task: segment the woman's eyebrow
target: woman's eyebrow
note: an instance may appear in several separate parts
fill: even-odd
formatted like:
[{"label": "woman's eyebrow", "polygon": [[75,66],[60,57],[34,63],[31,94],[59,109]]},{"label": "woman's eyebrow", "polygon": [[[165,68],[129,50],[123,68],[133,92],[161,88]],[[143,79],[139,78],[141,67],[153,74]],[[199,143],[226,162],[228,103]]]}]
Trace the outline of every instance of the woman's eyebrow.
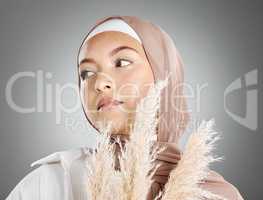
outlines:
[{"label": "woman's eyebrow", "polygon": [[[135,49],[131,47],[127,46],[120,46],[112,50],[109,54],[111,56],[112,56],[118,52],[122,50],[127,49],[131,50],[139,54],[139,52]],[[92,63],[96,64],[96,61],[94,59],[90,58],[85,58],[81,60],[79,64],[80,65],[84,63]]]},{"label": "woman's eyebrow", "polygon": [[81,60],[79,64],[80,65],[84,63],[92,63],[96,64],[96,61],[94,59],[90,58],[85,58]]},{"label": "woman's eyebrow", "polygon": [[112,56],[118,52],[122,50],[127,49],[134,51],[139,54],[139,52],[135,49],[131,47],[127,46],[120,46],[112,50],[109,54],[111,56]]}]

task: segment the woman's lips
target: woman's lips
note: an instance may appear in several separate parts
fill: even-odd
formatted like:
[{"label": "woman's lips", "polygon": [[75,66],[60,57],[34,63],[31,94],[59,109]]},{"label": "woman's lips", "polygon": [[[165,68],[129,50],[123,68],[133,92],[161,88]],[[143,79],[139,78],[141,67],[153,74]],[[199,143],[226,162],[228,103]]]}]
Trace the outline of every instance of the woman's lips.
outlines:
[{"label": "woman's lips", "polygon": [[97,109],[98,111],[103,110],[108,110],[114,107],[123,103],[124,102],[113,99],[110,97],[105,97],[101,99],[98,104],[98,109]]}]

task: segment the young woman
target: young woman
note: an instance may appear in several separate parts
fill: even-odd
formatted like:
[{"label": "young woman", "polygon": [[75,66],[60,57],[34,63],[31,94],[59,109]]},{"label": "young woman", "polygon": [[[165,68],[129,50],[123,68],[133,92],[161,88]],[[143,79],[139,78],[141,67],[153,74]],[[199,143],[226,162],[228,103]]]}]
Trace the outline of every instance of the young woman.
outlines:
[{"label": "young woman", "polygon": [[[175,168],[181,156],[181,152],[178,146],[179,139],[185,129],[190,116],[186,111],[186,101],[183,95],[183,67],[181,58],[171,38],[159,26],[132,16],[110,16],[99,20],[88,33],[80,48],[78,58],[79,86],[83,109],[87,119],[92,126],[99,131],[100,124],[106,122],[112,122],[110,133],[113,140],[117,137],[124,139],[129,138],[130,131],[134,122],[136,107],[141,99],[146,95],[149,87],[158,80],[163,80],[170,74],[168,86],[162,91],[160,109],[158,115],[160,120],[156,132],[155,145],[167,148],[158,155],[156,162],[161,164],[154,176],[154,180],[147,200],[152,200],[159,191],[163,189],[171,170]],[[85,159],[91,150],[87,147],[61,152],[57,152],[37,161],[31,165],[42,165],[26,176],[8,196],[7,200],[74,200],[87,199],[85,184],[86,177],[85,164]],[[240,193],[234,186],[217,173],[211,170],[209,176],[201,185],[205,189],[231,200],[242,200]]]}]

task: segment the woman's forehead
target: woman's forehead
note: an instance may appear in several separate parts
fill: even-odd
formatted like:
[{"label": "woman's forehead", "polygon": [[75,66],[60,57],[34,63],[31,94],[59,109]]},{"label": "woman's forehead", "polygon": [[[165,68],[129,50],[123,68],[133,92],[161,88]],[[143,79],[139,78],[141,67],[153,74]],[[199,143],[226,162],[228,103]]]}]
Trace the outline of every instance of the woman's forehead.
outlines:
[{"label": "woman's forehead", "polygon": [[95,35],[88,40],[84,42],[80,50],[79,59],[80,60],[85,57],[86,57],[88,53],[91,54],[95,51],[100,51],[101,53],[105,52],[105,53],[109,52],[114,48],[121,46],[125,46],[130,47],[137,50],[138,52],[143,53],[143,48],[140,42],[135,39],[129,35],[125,33],[116,31],[104,31],[106,32],[99,33]]}]

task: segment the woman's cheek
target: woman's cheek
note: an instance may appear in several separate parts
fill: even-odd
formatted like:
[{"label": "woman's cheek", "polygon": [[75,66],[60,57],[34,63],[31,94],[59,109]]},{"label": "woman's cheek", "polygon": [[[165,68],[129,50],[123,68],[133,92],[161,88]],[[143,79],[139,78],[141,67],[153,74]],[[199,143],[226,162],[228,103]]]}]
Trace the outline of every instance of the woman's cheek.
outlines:
[{"label": "woman's cheek", "polygon": [[118,95],[118,99],[119,99],[125,102],[125,104],[123,104],[123,110],[124,110],[130,113],[131,112],[135,112],[136,110],[137,105],[139,104],[141,99],[146,96],[149,86],[144,84],[145,83],[141,81],[144,79],[138,79],[134,78],[126,81],[126,83],[121,85],[121,86],[119,89]]},{"label": "woman's cheek", "polygon": [[126,101],[138,98],[140,91],[140,89],[134,80],[132,76],[123,77],[121,81],[118,83],[119,87],[117,91],[117,95],[118,99],[123,100],[121,101]]},{"label": "woman's cheek", "polygon": [[134,113],[136,110],[136,101],[135,99],[131,99],[127,101],[122,105],[122,106],[121,108],[123,112],[127,114],[132,113]]},{"label": "woman's cheek", "polygon": [[84,109],[87,115],[90,119],[95,117],[93,116],[95,116],[97,111],[96,106],[95,104],[94,106],[94,95],[92,95],[92,91],[89,89],[88,85],[85,85],[85,87],[82,91],[81,89],[81,95],[83,99],[83,103]]}]

